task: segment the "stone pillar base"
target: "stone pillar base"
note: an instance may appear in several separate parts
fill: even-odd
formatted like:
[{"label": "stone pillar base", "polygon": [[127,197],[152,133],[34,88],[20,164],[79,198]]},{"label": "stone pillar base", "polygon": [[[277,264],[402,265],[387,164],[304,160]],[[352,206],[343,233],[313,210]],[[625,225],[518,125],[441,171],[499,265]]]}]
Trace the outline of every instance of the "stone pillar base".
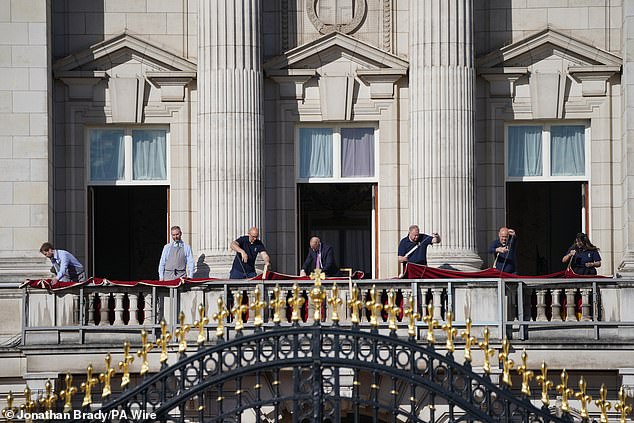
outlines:
[{"label": "stone pillar base", "polygon": [[634,253],[629,252],[624,255],[622,260],[617,269],[616,273],[617,277],[634,278]]},{"label": "stone pillar base", "polygon": [[196,268],[194,274],[194,278],[207,278],[209,277],[227,279],[229,278],[229,274],[235,254],[227,255],[213,255],[210,253],[203,253],[199,255],[196,265]]},{"label": "stone pillar base", "polygon": [[448,270],[467,271],[480,271],[483,263],[481,258],[473,251],[455,250],[434,251],[430,248],[427,261],[429,266]]}]

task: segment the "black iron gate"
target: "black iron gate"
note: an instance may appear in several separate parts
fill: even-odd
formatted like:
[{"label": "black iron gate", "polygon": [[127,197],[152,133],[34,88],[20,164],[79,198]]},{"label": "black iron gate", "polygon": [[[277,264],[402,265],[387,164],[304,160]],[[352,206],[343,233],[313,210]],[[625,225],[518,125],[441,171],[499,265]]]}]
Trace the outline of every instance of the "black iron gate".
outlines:
[{"label": "black iron gate", "polygon": [[451,353],[441,355],[431,346],[421,345],[413,341],[366,331],[329,326],[308,326],[276,327],[270,330],[261,330],[201,349],[159,372],[101,408],[104,415],[119,415],[122,421],[219,422],[398,422],[562,422],[569,419],[553,416],[547,408],[537,408],[528,399],[493,383],[488,376],[475,373],[469,363],[461,364],[455,361]]}]

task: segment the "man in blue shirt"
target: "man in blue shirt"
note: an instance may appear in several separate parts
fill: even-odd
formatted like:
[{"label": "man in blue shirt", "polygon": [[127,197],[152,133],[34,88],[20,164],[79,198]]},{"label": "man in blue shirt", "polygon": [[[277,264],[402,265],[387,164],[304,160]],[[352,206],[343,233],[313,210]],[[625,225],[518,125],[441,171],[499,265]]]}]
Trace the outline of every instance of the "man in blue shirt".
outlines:
[{"label": "man in blue shirt", "polygon": [[85,274],[83,265],[79,262],[77,258],[67,251],[59,249],[55,249],[51,243],[46,242],[41,245],[40,252],[50,260],[55,270],[56,276],[51,280],[51,285],[55,285],[59,281],[66,282],[70,281],[77,282],[83,282],[85,279]]},{"label": "man in blue shirt", "polygon": [[270,258],[263,243],[259,238],[259,231],[257,227],[249,228],[248,235],[240,237],[232,242],[230,246],[231,250],[235,251],[236,255],[230,273],[230,279],[244,279],[251,278],[256,276],[255,263],[258,253],[262,257],[266,269],[270,269]]},{"label": "man in blue shirt", "polygon": [[171,280],[180,278],[185,276],[191,278],[194,274],[194,260],[192,250],[190,246],[182,241],[182,232],[180,226],[172,226],[171,231],[172,242],[165,245],[162,251],[158,269],[159,280]]},{"label": "man in blue shirt", "polygon": [[400,241],[398,249],[398,259],[399,263],[413,263],[423,265],[427,265],[426,251],[428,246],[432,244],[436,244],[442,242],[439,234],[434,232],[430,235],[420,233],[419,227],[416,225],[411,225],[408,231],[408,235]]},{"label": "man in blue shirt", "polygon": [[498,231],[498,239],[494,240],[489,249],[489,253],[494,255],[495,259],[493,267],[498,270],[508,273],[517,273],[516,248],[517,241],[515,230],[503,227]]}]

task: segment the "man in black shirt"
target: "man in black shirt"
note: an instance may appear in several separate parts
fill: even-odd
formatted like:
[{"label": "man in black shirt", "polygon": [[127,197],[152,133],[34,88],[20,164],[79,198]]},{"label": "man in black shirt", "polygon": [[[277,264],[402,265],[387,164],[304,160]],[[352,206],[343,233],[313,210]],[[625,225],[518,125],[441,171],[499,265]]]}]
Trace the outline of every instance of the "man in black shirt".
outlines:
[{"label": "man in black shirt", "polygon": [[248,235],[240,237],[232,242],[230,248],[237,253],[230,272],[230,279],[244,279],[251,278],[256,276],[255,263],[258,253],[261,254],[266,269],[270,269],[270,258],[263,243],[259,239],[259,231],[257,227],[253,227],[249,230]]}]

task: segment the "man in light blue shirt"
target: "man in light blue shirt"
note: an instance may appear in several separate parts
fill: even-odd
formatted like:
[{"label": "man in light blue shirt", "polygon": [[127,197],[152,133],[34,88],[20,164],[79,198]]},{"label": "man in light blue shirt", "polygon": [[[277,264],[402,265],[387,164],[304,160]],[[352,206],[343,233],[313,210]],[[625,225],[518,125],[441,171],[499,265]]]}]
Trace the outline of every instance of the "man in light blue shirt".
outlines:
[{"label": "man in light blue shirt", "polygon": [[56,274],[50,283],[54,285],[59,281],[66,282],[70,281],[77,282],[81,282],[85,281],[85,274],[83,265],[72,254],[65,250],[57,249],[49,242],[46,242],[41,245],[40,251],[45,257],[49,258],[55,270]]},{"label": "man in light blue shirt", "polygon": [[171,280],[183,277],[193,277],[194,271],[194,260],[192,250],[190,246],[182,241],[182,232],[179,226],[172,226],[171,231],[172,241],[164,246],[158,268],[159,280]]}]

